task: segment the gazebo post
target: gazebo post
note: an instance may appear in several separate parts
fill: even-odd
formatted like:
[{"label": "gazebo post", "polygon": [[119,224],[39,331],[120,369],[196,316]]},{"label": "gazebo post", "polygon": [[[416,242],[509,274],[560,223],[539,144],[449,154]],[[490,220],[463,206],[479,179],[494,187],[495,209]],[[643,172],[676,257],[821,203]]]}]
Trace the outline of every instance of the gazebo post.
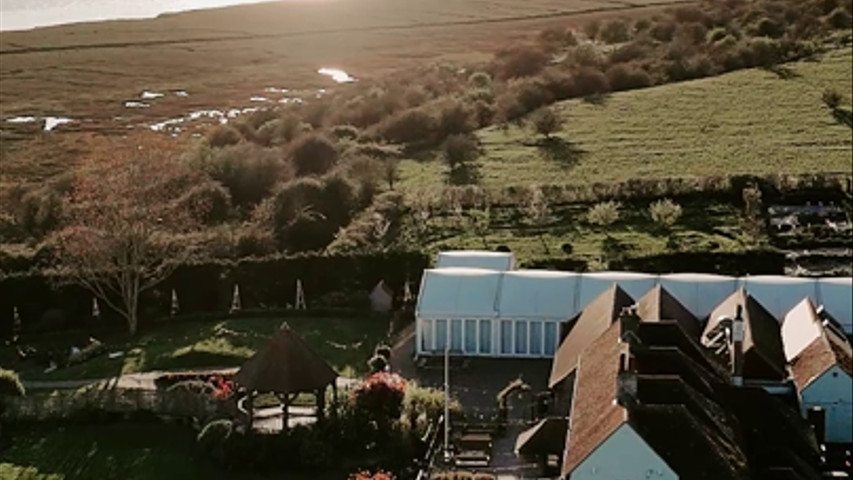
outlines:
[{"label": "gazebo post", "polygon": [[286,392],[280,396],[282,403],[282,432],[288,431],[289,415],[288,407],[289,405],[289,396]]},{"label": "gazebo post", "polygon": [[253,429],[254,409],[253,402],[254,394],[254,390],[249,390],[248,393],[247,405],[248,417],[248,429],[250,433]]},{"label": "gazebo post", "polygon": [[318,421],[322,421],[325,416],[325,395],[326,387],[324,387],[315,392],[317,409],[316,414]]},{"label": "gazebo post", "polygon": [[332,411],[333,415],[337,418],[338,410],[339,405],[338,404],[337,379],[332,381],[332,388],[333,392],[332,399]]}]

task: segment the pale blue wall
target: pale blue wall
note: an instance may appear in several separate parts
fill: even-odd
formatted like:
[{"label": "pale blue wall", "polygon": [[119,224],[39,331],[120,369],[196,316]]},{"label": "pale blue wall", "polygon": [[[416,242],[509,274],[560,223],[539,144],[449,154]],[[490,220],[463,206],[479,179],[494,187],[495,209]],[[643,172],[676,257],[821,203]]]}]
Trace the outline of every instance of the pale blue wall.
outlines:
[{"label": "pale blue wall", "polygon": [[837,366],[834,366],[809,385],[801,394],[803,414],[811,407],[816,406],[822,407],[826,413],[826,441],[830,443],[850,443],[853,439],[853,379]]},{"label": "pale blue wall", "polygon": [[675,480],[679,478],[671,469],[628,424],[623,424],[571,472],[569,480],[650,480]]}]

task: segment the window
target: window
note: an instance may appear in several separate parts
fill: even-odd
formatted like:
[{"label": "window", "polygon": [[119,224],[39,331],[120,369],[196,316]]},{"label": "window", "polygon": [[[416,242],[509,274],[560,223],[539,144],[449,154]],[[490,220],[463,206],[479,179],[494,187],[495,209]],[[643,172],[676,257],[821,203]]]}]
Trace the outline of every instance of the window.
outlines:
[{"label": "window", "polygon": [[557,340],[557,323],[553,322],[547,322],[545,325],[545,331],[544,340],[545,338],[544,353],[549,356],[553,356],[556,350]]},{"label": "window", "polygon": [[451,350],[457,352],[461,352],[463,345],[463,329],[462,320],[455,319],[451,321]]},{"label": "window", "polygon": [[465,347],[464,349],[466,353],[476,353],[477,341],[477,324],[476,320],[469,320],[465,320],[465,330],[464,334],[465,338]]},{"label": "window", "polygon": [[527,321],[516,321],[515,324],[515,354],[526,354],[528,350]]},{"label": "window", "polygon": [[512,321],[501,321],[501,354],[512,354]]},{"label": "window", "polygon": [[534,355],[542,355],[542,322],[536,321],[531,321],[530,324],[530,353]]},{"label": "window", "polygon": [[435,331],[436,329],[435,338],[435,349],[443,351],[446,347],[447,343],[447,332],[448,334],[447,325],[447,320],[435,320]]},{"label": "window", "polygon": [[491,341],[491,320],[480,320],[479,345],[479,352],[481,353],[488,354],[492,352]]},{"label": "window", "polygon": [[421,330],[420,334],[421,340],[421,351],[427,351],[431,350],[432,344],[432,321],[425,319],[421,321]]}]

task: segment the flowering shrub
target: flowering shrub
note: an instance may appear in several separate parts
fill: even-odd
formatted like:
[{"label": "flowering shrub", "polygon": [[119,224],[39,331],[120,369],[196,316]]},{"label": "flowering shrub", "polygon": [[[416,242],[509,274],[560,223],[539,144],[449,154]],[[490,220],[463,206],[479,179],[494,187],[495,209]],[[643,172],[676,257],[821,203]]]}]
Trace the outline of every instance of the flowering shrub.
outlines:
[{"label": "flowering shrub", "polygon": [[369,376],[353,393],[355,406],[371,415],[374,420],[392,420],[400,417],[406,384],[404,379],[396,374],[385,372],[378,372]]},{"label": "flowering shrub", "polygon": [[382,471],[378,471],[374,473],[367,471],[352,473],[348,478],[348,480],[394,480],[395,477],[390,473]]},{"label": "flowering shrub", "polygon": [[220,376],[215,376],[210,379],[210,383],[214,385],[214,390],[211,396],[215,399],[227,399],[234,393],[235,389],[234,382],[226,379]]}]

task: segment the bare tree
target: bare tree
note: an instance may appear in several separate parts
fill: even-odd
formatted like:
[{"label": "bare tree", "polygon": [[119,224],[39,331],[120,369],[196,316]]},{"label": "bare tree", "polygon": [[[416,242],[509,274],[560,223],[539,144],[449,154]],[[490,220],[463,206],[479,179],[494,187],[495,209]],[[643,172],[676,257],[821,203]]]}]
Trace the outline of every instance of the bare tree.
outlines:
[{"label": "bare tree", "polygon": [[484,248],[488,250],[489,246],[486,237],[490,231],[491,219],[491,213],[490,206],[487,204],[481,208],[469,210],[468,214],[468,218],[474,233],[481,238]]},{"label": "bare tree", "polygon": [[56,234],[59,266],[65,277],[89,290],[126,319],[130,334],[135,334],[138,326],[138,307],[140,293],[155,286],[171,274],[191,253],[191,247],[178,237],[199,225],[199,219],[207,207],[203,204],[188,202],[181,195],[200,180],[200,174],[182,162],[167,138],[136,136],[123,141],[115,140],[107,141],[83,162],[75,177],[72,193],[66,201],[64,228]]}]

